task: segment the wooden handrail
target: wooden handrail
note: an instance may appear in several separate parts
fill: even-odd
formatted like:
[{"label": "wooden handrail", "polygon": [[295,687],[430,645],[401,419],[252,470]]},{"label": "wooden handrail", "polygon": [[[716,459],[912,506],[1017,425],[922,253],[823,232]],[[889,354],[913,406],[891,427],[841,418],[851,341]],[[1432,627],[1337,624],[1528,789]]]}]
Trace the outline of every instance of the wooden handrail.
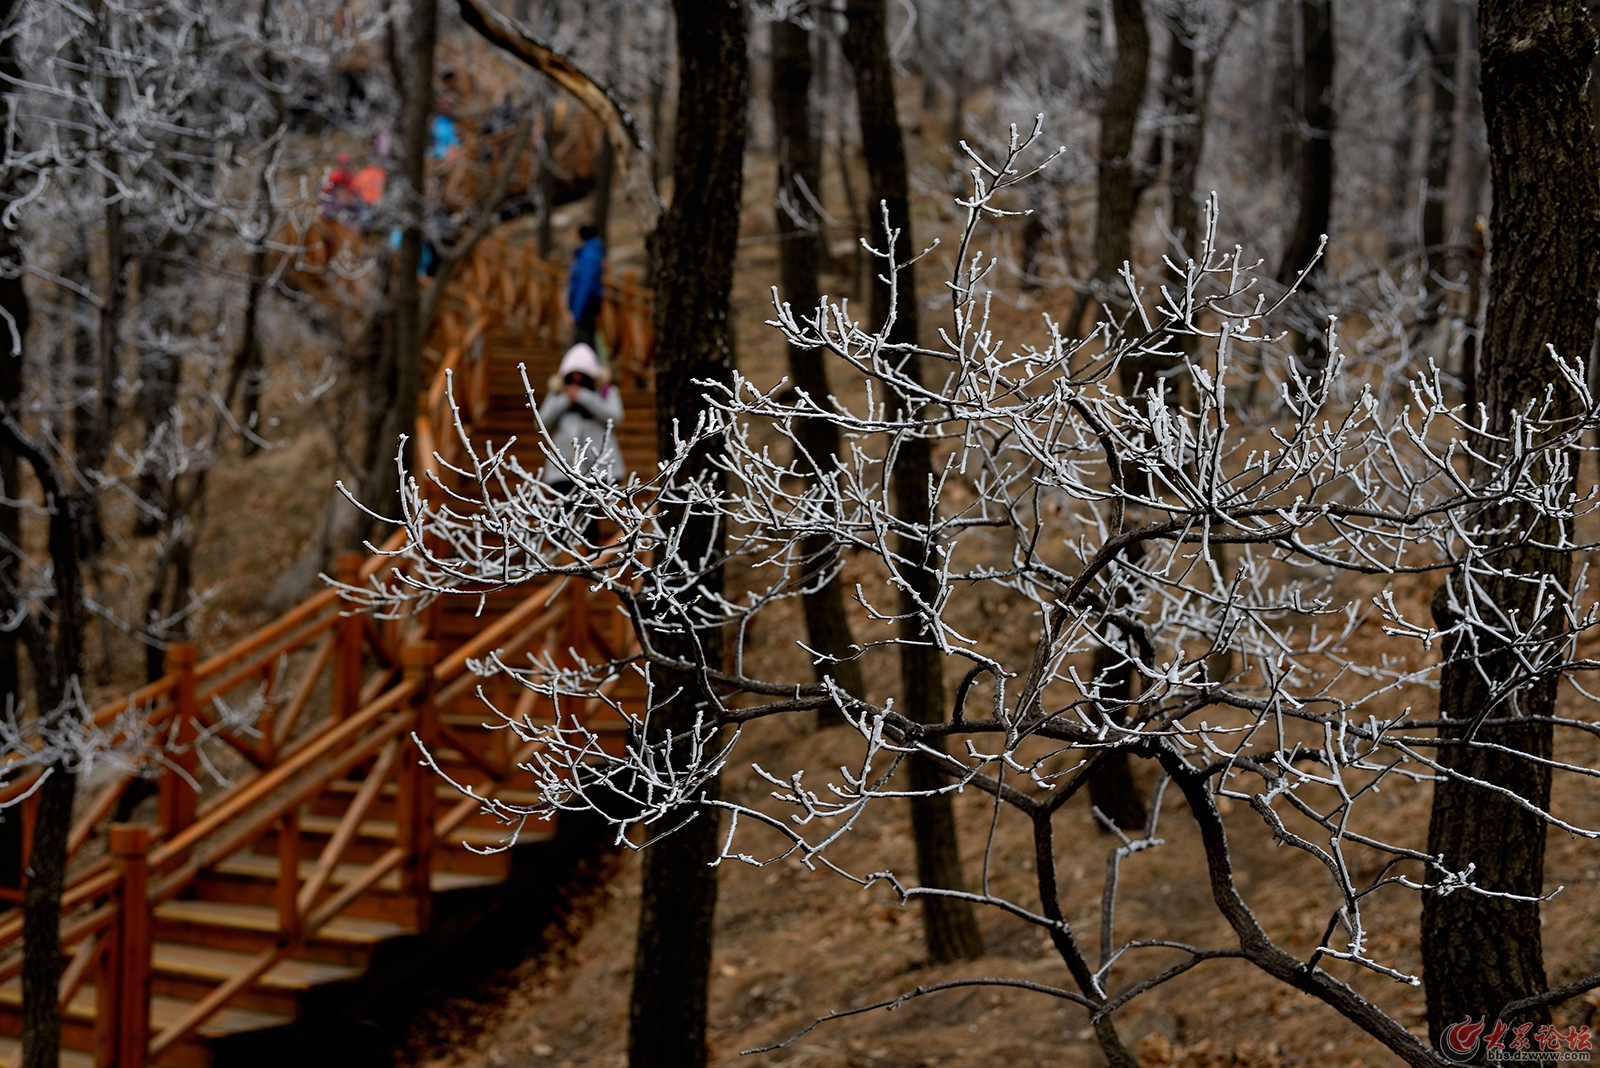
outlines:
[{"label": "wooden handrail", "polygon": [[151,854],[151,868],[162,872],[173,860],[284,785],[294,776],[339,746],[352,739],[384,714],[403,704],[410,696],[413,686],[403,681],[395,687],[385,692],[355,715],[324,730],[314,744],[306,746],[275,767],[252,780],[227,800],[213,808],[180,834],[156,847]]},{"label": "wooden handrail", "polygon": [[198,679],[207,679],[290,631],[318,613],[330,609],[341,599],[339,591],[332,588],[325,588],[265,626],[197,666],[196,675]]}]

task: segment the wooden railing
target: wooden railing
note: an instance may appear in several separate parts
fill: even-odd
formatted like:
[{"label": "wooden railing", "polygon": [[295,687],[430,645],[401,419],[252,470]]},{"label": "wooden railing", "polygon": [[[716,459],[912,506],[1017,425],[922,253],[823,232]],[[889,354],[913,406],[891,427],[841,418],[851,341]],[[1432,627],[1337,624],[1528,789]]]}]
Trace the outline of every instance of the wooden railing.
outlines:
[{"label": "wooden railing", "polygon": [[[140,1068],[185,1038],[393,873],[417,929],[429,925],[429,873],[434,850],[481,808],[469,797],[436,812],[433,779],[419,763],[410,737],[458,750],[480,774],[476,793],[493,798],[536,745],[498,752],[475,745],[437,715],[480,684],[467,661],[532,653],[562,663],[606,661],[634,647],[622,617],[579,583],[562,580],[525,590],[515,606],[446,656],[430,637],[428,613],[406,620],[377,620],[329,587],[210,659],[200,660],[191,643],[171,647],[164,677],[93,713],[96,726],[127,745],[137,764],[100,785],[70,831],[70,874],[62,899],[62,1006],[95,983],[95,1063]],[[149,1034],[151,957],[156,908],[186,891],[207,869],[272,837],[276,841],[273,886],[277,923],[272,943],[156,1035]],[[560,272],[532,256],[487,240],[447,300],[429,343],[440,356],[419,423],[422,457],[455,438],[445,385],[447,371],[469,428],[489,407],[489,370],[480,339],[513,326],[532,332],[563,331]],[[602,330],[613,331],[618,371],[648,379],[650,294],[629,281],[607,285]],[[309,868],[301,858],[299,812],[306,803],[360,769],[360,785]],[[394,845],[370,861],[349,864],[349,852],[373,806],[392,783],[395,800]],[[239,782],[205,796],[201,791],[201,746],[209,739],[225,744],[249,765]],[[0,914],[0,984],[22,971],[21,909]],[[359,587],[396,561],[381,553],[341,555],[334,576],[344,587]],[[112,822],[138,784],[154,778],[159,799],[155,825]],[[530,690],[515,701],[514,718],[548,719],[558,712]],[[0,791],[0,800],[16,799],[32,785],[24,775]],[[105,841],[104,856],[82,860],[91,841]],[[24,800],[24,858],[33,820]],[[401,531],[383,549],[399,547]]]}]

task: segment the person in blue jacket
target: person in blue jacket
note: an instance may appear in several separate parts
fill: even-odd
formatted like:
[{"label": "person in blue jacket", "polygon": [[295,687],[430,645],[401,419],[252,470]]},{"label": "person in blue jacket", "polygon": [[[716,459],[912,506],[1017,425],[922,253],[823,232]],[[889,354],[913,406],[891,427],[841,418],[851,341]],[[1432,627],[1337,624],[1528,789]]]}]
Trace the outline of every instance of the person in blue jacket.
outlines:
[{"label": "person in blue jacket", "polygon": [[594,347],[596,340],[596,322],[600,311],[603,287],[605,248],[596,226],[585,224],[578,230],[581,244],[574,257],[569,274],[567,292],[568,305],[575,324],[574,343]]}]

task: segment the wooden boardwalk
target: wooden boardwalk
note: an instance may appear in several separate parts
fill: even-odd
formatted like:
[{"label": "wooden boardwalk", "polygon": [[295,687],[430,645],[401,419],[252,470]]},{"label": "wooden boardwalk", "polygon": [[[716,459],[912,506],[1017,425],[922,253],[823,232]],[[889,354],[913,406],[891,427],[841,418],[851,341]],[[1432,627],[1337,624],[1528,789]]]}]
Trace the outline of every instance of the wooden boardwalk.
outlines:
[{"label": "wooden boardwalk", "polygon": [[[159,775],[157,813],[144,823],[109,825],[133,779],[119,774],[82,799],[70,846],[75,859],[63,906],[63,1066],[202,1068],[274,1062],[272,1051],[294,1049],[296,1027],[370,998],[392,971],[438,945],[437,918],[468,916],[512,875],[512,852],[479,852],[505,843],[509,830],[418,764],[414,731],[450,777],[510,803],[535,801],[533,778],[516,767],[533,752],[508,729],[490,730],[479,684],[503,711],[538,722],[554,714],[545,701],[501,678],[483,681],[465,663],[497,651],[511,662],[527,652],[598,657],[628,646],[632,633],[613,605],[573,583],[497,591],[480,614],[475,598],[446,598],[414,619],[388,622],[355,612],[327,589],[228,649],[203,661],[191,645],[172,649],[167,676],[133,695],[131,703],[181,740],[208,730],[248,760],[251,771],[230,788],[200,797],[170,768]],[[537,433],[518,365],[539,390],[555,369],[568,329],[560,311],[561,275],[528,253],[489,239],[453,283],[428,342],[435,375],[417,428],[423,449],[448,451],[450,428],[442,375],[451,370],[475,438],[520,439],[516,451],[525,464],[538,464]],[[612,340],[627,412],[618,436],[629,469],[651,472],[655,460],[648,293],[624,284],[608,285],[602,327]],[[20,908],[0,913],[0,1065],[20,1059]],[[218,719],[219,705],[260,708],[253,730],[230,730]],[[347,555],[339,577],[354,584],[392,562]],[[642,684],[626,675],[612,695],[625,705],[643,699]],[[522,828],[520,844],[549,840],[556,828],[543,822]],[[121,701],[95,715],[109,724],[130,705]],[[171,762],[197,773],[192,751]],[[594,729],[621,728],[614,711]]]}]

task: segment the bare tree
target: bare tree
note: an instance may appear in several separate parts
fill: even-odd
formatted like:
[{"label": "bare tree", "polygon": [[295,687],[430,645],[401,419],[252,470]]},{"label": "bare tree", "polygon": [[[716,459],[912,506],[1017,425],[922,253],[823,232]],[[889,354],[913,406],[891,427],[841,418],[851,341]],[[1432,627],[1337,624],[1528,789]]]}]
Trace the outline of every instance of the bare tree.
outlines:
[{"label": "bare tree", "polygon": [[[641,636],[636,657],[569,668],[550,661],[485,664],[562,703],[557,724],[507,723],[544,746],[532,766],[546,790],[539,806],[483,803],[512,823],[566,810],[596,813],[618,828],[673,826],[704,804],[732,815],[719,858],[761,864],[789,857],[868,886],[886,880],[904,899],[949,898],[1003,910],[1046,933],[1073,978],[1070,988],[990,975],[918,987],[890,1004],[969,984],[1013,985],[1083,1007],[1111,1064],[1133,1064],[1113,1025],[1118,1013],[1163,982],[1219,959],[1240,959],[1346,1017],[1410,1065],[1449,1064],[1347,980],[1363,969],[1413,985],[1419,980],[1379,951],[1370,899],[1412,891],[1427,900],[1521,901],[1384,824],[1371,797],[1448,785],[1494,792],[1522,817],[1592,839],[1600,835],[1509,784],[1493,785],[1472,770],[1505,749],[1411,713],[1407,691],[1472,669],[1465,616],[1436,624],[1406,617],[1391,589],[1453,568],[1507,582],[1499,536],[1473,518],[1512,508],[1562,552],[1585,550],[1575,528],[1594,519],[1594,497],[1551,478],[1600,418],[1580,365],[1546,356],[1547,389],[1518,408],[1526,432],[1511,442],[1448,401],[1437,372],[1423,367],[1404,389],[1372,390],[1334,344],[1325,376],[1290,380],[1272,447],[1229,420],[1226,393],[1252,349],[1273,343],[1285,302],[1262,299],[1256,264],[1217,247],[1213,217],[1183,283],[1150,296],[1129,276],[1130,308],[1085,344],[1051,334],[1035,345],[1007,345],[990,330],[982,286],[993,264],[972,242],[1030,172],[1025,137],[1002,159],[975,167],[948,320],[937,349],[893,340],[888,325],[870,331],[839,305],[777,306],[773,323],[793,342],[823,349],[869,385],[868,401],[793,399],[743,379],[703,385],[706,415],[649,482],[619,487],[574,471],[584,507],[602,510],[620,530],[611,552],[597,558],[569,539],[573,500],[553,496],[508,454],[464,443],[467,490],[446,505],[410,490],[406,577],[368,595],[387,600],[427,599],[567,573],[615,594]],[[900,632],[884,644],[925,643],[966,670],[951,719],[928,722],[898,700],[873,704],[824,682],[761,677],[736,640],[718,661],[660,640],[721,625],[737,636],[767,607],[799,594],[803,538],[828,529],[882,570],[861,592],[864,611],[886,619],[921,558],[902,552],[904,530],[940,560],[923,632]],[[981,790],[1000,819],[1021,819],[1036,843],[1036,898],[1002,894],[985,864],[974,891],[908,883],[897,871],[845,871],[828,850],[840,837],[884,821],[908,793]],[[1112,752],[1128,751],[1156,776],[1147,825],[1110,846],[1096,932],[1072,921],[1086,902],[1061,900],[1057,819]],[[766,805],[711,798],[706,787],[737,754],[743,724],[839,702],[862,740],[859,758],[819,785],[779,769],[755,769],[774,789]],[[1171,936],[1160,917],[1132,928],[1117,912],[1123,868],[1176,834],[1203,845],[1213,902],[1231,937],[1205,946]],[[1233,843],[1253,831],[1290,849],[1285,860],[1332,901],[1316,945],[1293,954],[1260,924],[1234,868]],[[698,690],[698,715],[663,731],[656,709],[631,717],[628,751],[607,756],[575,712],[625,670]],[[1516,624],[1505,640],[1539,678],[1575,678],[1594,669],[1575,644],[1597,624],[1589,609],[1547,584],[1556,611]],[[1035,610],[1038,642],[1021,658],[962,633],[947,613],[976,587]],[[1159,385],[1133,399],[1103,387],[1126,358],[1175,351],[1186,336],[1199,337],[1183,408]],[[831,417],[854,445],[825,476],[773,457],[756,430],[794,438],[800,419]],[[928,501],[906,508],[891,492],[908,433],[937,444]],[[727,522],[726,556],[682,555],[683,514],[716,509]],[[1131,703],[1085,669],[1113,629],[1139,690]],[[702,583],[709,570],[761,559],[762,585],[735,598]],[[1554,746],[1537,764],[1551,774],[1593,775]],[[722,450],[718,479],[688,477],[709,448]],[[912,352],[940,368],[931,385],[906,371]],[[908,773],[921,760],[943,770],[940,782],[920,786]],[[891,240],[876,255],[886,278],[900,277]],[[1486,708],[1527,683],[1522,673],[1497,685]],[[1591,725],[1550,715],[1546,725],[1581,732]],[[896,395],[920,398],[920,409],[877,402]],[[1228,799],[1249,806],[1245,818],[1223,818]],[[1213,673],[1221,650],[1232,652],[1230,672]],[[1457,459],[1478,441],[1470,476]],[[1381,633],[1381,660],[1361,655]],[[1600,984],[1594,976],[1551,997]]]},{"label": "bare tree", "polygon": [[[920,384],[922,357],[916,352],[919,336],[917,291],[911,263],[912,240],[906,155],[896,102],[888,46],[884,0],[849,0],[842,46],[853,72],[869,180],[867,203],[872,224],[870,243],[903,267],[898,274],[873,273],[871,308],[873,322],[908,353],[903,373],[914,388],[894,391],[889,398],[904,418],[917,425],[925,398]],[[929,639],[930,613],[936,602],[938,560],[931,543],[918,539],[916,526],[895,531],[896,553],[905,562],[898,614],[901,636],[899,671],[903,705],[911,716],[927,724],[942,722],[946,715],[942,659]],[[957,891],[965,889],[958,839],[949,796],[939,788],[945,781],[935,761],[913,760],[910,774],[917,785],[910,806],[921,883]],[[969,904],[958,897],[933,896],[923,901],[925,939],[931,959],[944,961],[981,956],[982,938]],[[896,509],[909,517],[927,511],[933,470],[930,440],[918,433],[908,433],[896,444],[901,460],[891,484]]]},{"label": "bare tree", "polygon": [[[781,290],[802,307],[814,306],[818,299],[817,260],[822,230],[820,152],[812,124],[810,83],[812,78],[811,31],[792,18],[772,22],[772,105],[777,134],[778,178],[776,209],[779,238],[779,282]],[[846,692],[862,693],[864,685],[859,662],[850,656],[853,639],[844,601],[843,583],[838,573],[839,549],[833,539],[819,539],[809,547],[814,566],[806,581],[811,589],[802,600],[810,647],[825,655],[818,668],[834,677]],[[790,378],[795,389],[812,397],[831,396],[821,350],[788,347]],[[800,461],[822,466],[842,452],[837,427],[827,419],[815,419],[799,425]],[[842,713],[827,707],[818,711],[819,726],[842,725]]]}]

